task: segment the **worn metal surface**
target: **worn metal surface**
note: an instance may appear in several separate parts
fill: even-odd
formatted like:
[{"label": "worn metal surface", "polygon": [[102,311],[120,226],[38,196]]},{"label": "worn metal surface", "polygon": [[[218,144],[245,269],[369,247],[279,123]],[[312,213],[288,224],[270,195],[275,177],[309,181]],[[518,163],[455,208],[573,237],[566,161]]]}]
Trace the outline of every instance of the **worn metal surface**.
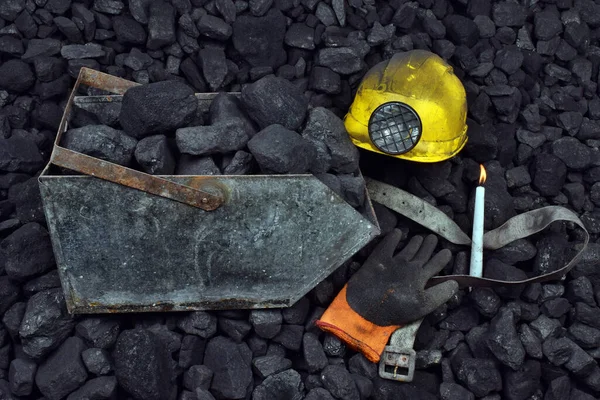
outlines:
[{"label": "worn metal surface", "polygon": [[389,345],[385,347],[384,351],[381,356],[379,366],[379,375],[381,378],[403,382],[410,382],[413,380],[416,360],[416,353],[413,348],[417,332],[422,323],[423,319],[419,319],[396,330],[390,338]]},{"label": "worn metal surface", "polygon": [[[378,227],[355,210],[314,177],[309,175],[285,176],[215,176],[211,183],[220,190],[226,188],[225,201],[221,207],[210,212],[110,182],[86,176],[41,176],[40,186],[59,271],[69,310],[76,313],[277,307],[291,305],[378,234]],[[208,186],[205,177],[178,177],[167,178],[191,187]]]}]

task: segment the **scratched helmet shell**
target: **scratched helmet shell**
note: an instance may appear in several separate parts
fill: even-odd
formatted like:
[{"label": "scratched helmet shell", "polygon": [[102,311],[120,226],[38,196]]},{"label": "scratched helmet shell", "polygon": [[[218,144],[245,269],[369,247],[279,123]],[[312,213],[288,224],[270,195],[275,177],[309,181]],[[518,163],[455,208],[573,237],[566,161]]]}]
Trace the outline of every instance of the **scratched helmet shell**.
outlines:
[{"label": "scratched helmet shell", "polygon": [[379,153],[403,159],[427,163],[445,160],[454,156],[464,147],[467,141],[467,127],[466,122],[467,106],[465,89],[449,65],[438,56],[430,52],[421,50],[414,50],[396,54],[390,59],[376,65],[368,71],[359,87],[353,103],[345,119],[345,126],[354,144],[359,147]]}]

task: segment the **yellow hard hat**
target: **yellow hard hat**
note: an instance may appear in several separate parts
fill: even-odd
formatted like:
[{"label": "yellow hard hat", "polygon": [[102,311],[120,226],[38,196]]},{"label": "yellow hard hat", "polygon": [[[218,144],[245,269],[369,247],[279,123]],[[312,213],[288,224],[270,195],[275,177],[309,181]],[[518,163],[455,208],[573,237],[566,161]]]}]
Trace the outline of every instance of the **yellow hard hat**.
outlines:
[{"label": "yellow hard hat", "polygon": [[353,103],[345,119],[345,126],[354,144],[359,147],[372,151],[403,159],[421,162],[437,162],[453,157],[463,148],[467,141],[467,127],[466,122],[467,106],[465,89],[449,65],[438,56],[430,52],[421,50],[414,50],[396,54],[390,59],[376,65],[368,71],[359,87]]}]

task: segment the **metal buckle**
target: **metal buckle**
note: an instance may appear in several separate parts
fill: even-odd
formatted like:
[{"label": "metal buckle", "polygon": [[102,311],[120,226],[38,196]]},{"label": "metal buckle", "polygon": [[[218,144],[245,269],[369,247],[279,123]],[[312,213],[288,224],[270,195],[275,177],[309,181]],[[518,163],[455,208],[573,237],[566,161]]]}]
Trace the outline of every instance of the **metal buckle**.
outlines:
[{"label": "metal buckle", "polygon": [[413,348],[416,335],[423,319],[421,319],[396,330],[392,335],[390,339],[390,344],[386,346],[379,362],[379,375],[381,378],[403,382],[410,382],[413,380],[416,360],[416,353]]},{"label": "metal buckle", "polygon": [[386,346],[379,365],[379,375],[381,378],[403,382],[410,382],[413,380],[415,365],[416,352],[412,349],[402,349],[395,346]]}]

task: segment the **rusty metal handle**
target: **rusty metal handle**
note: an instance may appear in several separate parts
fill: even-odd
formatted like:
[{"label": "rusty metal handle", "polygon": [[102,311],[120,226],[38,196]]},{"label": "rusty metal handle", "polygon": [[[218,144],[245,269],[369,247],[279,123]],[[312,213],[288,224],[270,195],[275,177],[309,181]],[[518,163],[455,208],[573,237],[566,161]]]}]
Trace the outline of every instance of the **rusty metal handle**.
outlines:
[{"label": "rusty metal handle", "polygon": [[80,70],[77,81],[74,88],[74,93],[80,84],[85,84],[85,85],[117,94],[123,94],[130,88],[142,85],[141,84],[98,71],[83,66]]},{"label": "rusty metal handle", "polygon": [[98,178],[183,203],[209,211],[215,210],[224,202],[223,194],[217,195],[176,183],[157,176],[151,175],[79,153],[59,146],[55,146],[51,162],[55,165]]},{"label": "rusty metal handle", "polygon": [[83,84],[114,93],[123,94],[130,88],[140,84],[87,68],[81,67],[78,78],[73,88],[63,114],[49,164],[53,164],[67,169],[143,191],[209,211],[216,209],[224,202],[224,193],[214,194],[194,188],[176,183],[160,177],[151,175],[67,149],[59,145],[62,135],[67,130],[67,123],[74,101],[75,95],[80,85]]}]

